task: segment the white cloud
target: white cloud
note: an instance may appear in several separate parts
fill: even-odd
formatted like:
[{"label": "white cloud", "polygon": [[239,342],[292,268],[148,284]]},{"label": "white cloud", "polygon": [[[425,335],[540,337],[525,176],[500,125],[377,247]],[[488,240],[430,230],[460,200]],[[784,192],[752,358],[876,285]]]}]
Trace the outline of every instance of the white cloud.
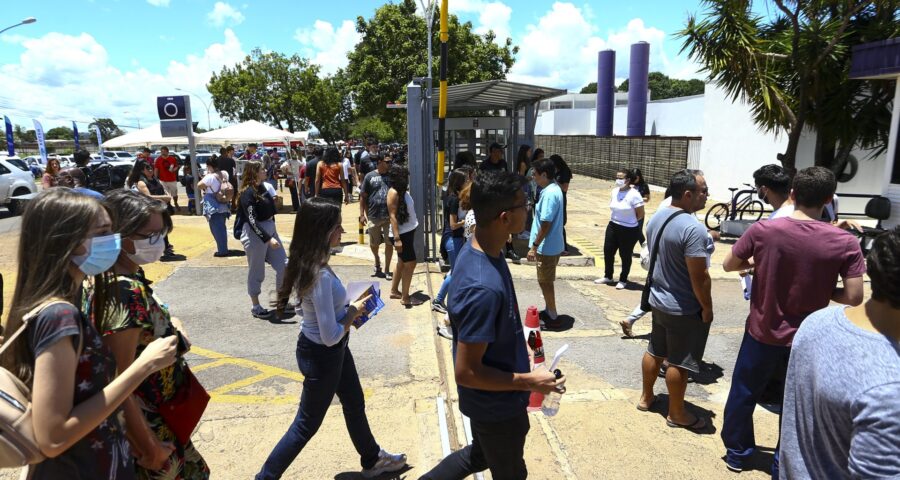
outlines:
[{"label": "white cloud", "polygon": [[552,7],[536,24],[527,25],[525,35],[516,42],[521,48],[509,76],[511,80],[559,88],[578,89],[591,82],[596,81],[598,51],[612,49],[616,51],[616,78],[618,82],[628,77],[631,45],[639,41],[650,42],[650,70],[662,72],[677,78],[696,77],[695,68],[686,60],[671,60],[663,50],[667,34],[658,28],[647,26],[641,18],[632,19],[624,28],[610,31],[604,39],[594,22],[597,18],[594,12],[577,7],[572,3],[556,2]]},{"label": "white cloud", "polygon": [[221,27],[227,25],[234,26],[238,25],[244,21],[245,17],[239,10],[227,3],[221,2],[216,2],[212,11],[207,14],[208,21],[213,25],[217,27]]},{"label": "white cloud", "polygon": [[500,1],[469,0],[454,0],[451,7],[451,12],[455,14],[478,14],[478,21],[474,29],[476,33],[484,34],[492,29],[496,35],[496,43],[501,44],[505,43],[506,38],[511,37],[510,21],[512,12],[512,8]]},{"label": "white cloud", "polygon": [[[125,70],[110,65],[106,49],[87,32],[76,36],[52,32],[41,37],[22,41],[23,50],[18,62],[0,66],[0,77],[4,78],[6,92],[16,92],[15,96],[0,92],[0,103],[16,124],[29,125],[28,118],[38,118],[47,129],[57,125],[68,125],[70,120],[89,121],[94,117],[109,117],[121,124],[134,125],[139,119],[143,127],[157,121],[155,101],[156,96],[176,94],[176,87],[202,96],[204,101],[210,101],[205,86],[211,75],[226,65],[232,65],[242,60],[245,56],[239,40],[232,30],[226,29],[223,42],[210,45],[200,54],[190,55],[179,61],[172,60],[164,69],[152,71],[134,62]],[[194,118],[206,128],[206,109],[193,97],[195,103]],[[211,114],[214,127],[220,122],[213,109]]]},{"label": "white cloud", "polygon": [[168,7],[170,3],[170,0],[147,0],[147,3],[154,6],[161,7]]},{"label": "white cloud", "polygon": [[355,22],[348,20],[344,20],[337,29],[328,21],[317,20],[311,28],[300,28],[296,30],[294,38],[301,44],[301,56],[309,58],[311,62],[320,66],[322,74],[332,74],[347,65],[348,61],[347,55],[361,39],[361,35],[357,32]]}]

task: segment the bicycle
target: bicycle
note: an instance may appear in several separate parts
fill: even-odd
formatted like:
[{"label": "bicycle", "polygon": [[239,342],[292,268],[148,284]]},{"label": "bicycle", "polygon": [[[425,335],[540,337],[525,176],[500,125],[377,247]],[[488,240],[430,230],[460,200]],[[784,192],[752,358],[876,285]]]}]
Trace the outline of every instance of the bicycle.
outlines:
[{"label": "bicycle", "polygon": [[718,203],[714,205],[709,209],[705,218],[705,223],[708,229],[713,230],[719,230],[721,223],[726,220],[733,221],[737,219],[757,221],[761,218],[764,211],[764,206],[762,202],[758,200],[753,200],[753,195],[758,191],[751,185],[745,183],[742,184],[750,188],[744,190],[734,187],[728,189],[731,193],[731,203]]}]

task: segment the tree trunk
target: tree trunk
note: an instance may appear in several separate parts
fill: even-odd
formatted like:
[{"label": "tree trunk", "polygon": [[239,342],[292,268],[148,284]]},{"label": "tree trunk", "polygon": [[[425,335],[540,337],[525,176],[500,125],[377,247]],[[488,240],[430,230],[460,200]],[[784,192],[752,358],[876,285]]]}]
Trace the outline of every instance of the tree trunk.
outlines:
[{"label": "tree trunk", "polygon": [[826,136],[818,132],[816,136],[814,160],[814,166],[822,166],[831,169],[833,169],[835,161],[836,145],[836,140],[832,138],[826,138]]}]

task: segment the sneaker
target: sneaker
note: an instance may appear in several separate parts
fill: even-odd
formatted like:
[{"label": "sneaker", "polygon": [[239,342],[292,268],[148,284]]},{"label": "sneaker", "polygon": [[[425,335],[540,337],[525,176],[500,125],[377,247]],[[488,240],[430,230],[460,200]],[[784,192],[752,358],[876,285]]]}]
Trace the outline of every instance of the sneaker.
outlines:
[{"label": "sneaker", "polygon": [[514,262],[518,262],[522,260],[521,259],[519,255],[512,249],[507,249],[505,257],[508,259]]},{"label": "sneaker", "polygon": [[272,313],[264,308],[260,305],[254,305],[251,309],[251,313],[253,317],[267,320],[271,317]]},{"label": "sneaker", "polygon": [[561,320],[558,315],[556,319],[551,319],[548,314],[546,310],[539,311],[539,319],[540,325],[542,329],[546,328],[551,329],[557,329],[561,328],[562,324]]},{"label": "sneaker", "polygon": [[449,327],[445,326],[441,326],[437,328],[437,334],[442,337],[446,339],[452,340],[452,332]]},{"label": "sneaker", "polygon": [[385,275],[380,266],[376,266],[375,268],[374,266],[374,277],[381,278],[385,277],[383,276]]},{"label": "sneaker", "polygon": [[385,277],[386,280],[390,281],[393,279],[393,275],[392,272],[388,271],[384,273]]},{"label": "sneaker", "polygon": [[443,303],[436,300],[434,300],[431,305],[433,311],[435,311],[442,314],[446,314],[448,313],[446,308],[443,304]]},{"label": "sneaker", "polygon": [[615,288],[618,290],[622,290],[626,288],[626,282],[621,282],[621,281],[617,283]]},{"label": "sneaker", "polygon": [[378,460],[372,468],[363,469],[361,473],[364,478],[374,478],[386,472],[395,472],[404,468],[407,464],[407,458],[405,454],[391,454],[382,449],[381,449],[378,455]]},{"label": "sneaker", "polygon": [[220,252],[216,252],[212,255],[217,258],[222,258],[230,256],[230,253],[228,252],[223,252],[225,253]]},{"label": "sneaker", "polygon": [[734,465],[733,465],[726,460],[725,462],[726,466],[726,467],[729,471],[737,473],[741,473],[742,471],[742,466]]},{"label": "sneaker", "polygon": [[599,285],[604,284],[610,284],[614,283],[614,279],[603,277],[605,278],[599,278],[594,280],[594,283]]}]

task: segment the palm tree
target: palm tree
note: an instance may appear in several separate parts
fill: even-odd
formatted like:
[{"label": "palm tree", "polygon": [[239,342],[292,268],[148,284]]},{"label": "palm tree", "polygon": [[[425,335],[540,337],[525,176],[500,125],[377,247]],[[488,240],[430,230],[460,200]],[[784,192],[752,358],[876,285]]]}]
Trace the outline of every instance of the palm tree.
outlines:
[{"label": "palm tree", "polygon": [[755,123],[768,132],[789,134],[786,149],[778,158],[792,175],[796,170],[797,149],[804,128],[816,131],[815,163],[842,172],[852,148],[874,149],[873,156],[885,151],[888,142],[893,91],[893,81],[857,81],[848,79],[852,45],[890,38],[900,33],[897,0],[772,0],[766,2],[774,13],[769,18],[754,14],[752,0],[702,0],[706,10],[703,20],[691,14],[684,29],[677,33],[683,40],[682,51],[701,64],[703,72],[726,91],[732,100],[742,99],[750,105]]}]

